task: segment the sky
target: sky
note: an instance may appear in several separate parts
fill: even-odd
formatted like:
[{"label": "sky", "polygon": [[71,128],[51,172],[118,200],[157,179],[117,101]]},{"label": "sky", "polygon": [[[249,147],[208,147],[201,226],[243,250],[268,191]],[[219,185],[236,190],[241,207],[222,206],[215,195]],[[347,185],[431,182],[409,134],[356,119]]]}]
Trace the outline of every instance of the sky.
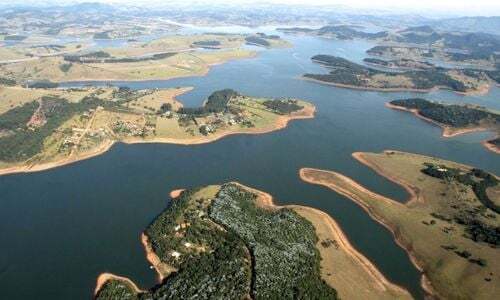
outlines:
[{"label": "sky", "polygon": [[372,9],[400,11],[407,11],[421,13],[447,13],[451,14],[500,16],[500,0],[264,0],[181,0],[117,0],[13,0],[0,0],[0,4],[14,4],[17,2],[25,4],[32,4],[41,2],[59,4],[65,4],[79,2],[94,2],[117,3],[124,3],[134,5],[148,5],[166,3],[179,2],[185,5],[190,2],[197,3],[216,4],[229,3],[234,4],[238,3],[247,4],[254,2],[282,4],[309,5],[341,5],[354,8],[363,9]]}]

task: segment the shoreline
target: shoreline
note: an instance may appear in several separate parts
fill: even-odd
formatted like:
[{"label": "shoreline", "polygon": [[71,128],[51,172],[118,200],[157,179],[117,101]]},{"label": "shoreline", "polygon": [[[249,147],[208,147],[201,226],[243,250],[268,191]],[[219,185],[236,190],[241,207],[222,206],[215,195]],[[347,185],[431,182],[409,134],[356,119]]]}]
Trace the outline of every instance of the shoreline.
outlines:
[{"label": "shoreline", "polygon": [[[438,296],[427,277],[423,268],[420,262],[416,257],[415,253],[410,248],[405,246],[405,243],[400,234],[398,234],[396,229],[391,224],[372,212],[370,208],[361,201],[357,200],[357,197],[350,192],[331,183],[320,181],[315,181],[307,177],[304,172],[308,170],[318,171],[333,174],[349,185],[374,197],[379,200],[389,203],[391,205],[406,205],[399,202],[373,192],[369,190],[360,184],[348,177],[339,173],[333,171],[329,171],[311,168],[301,168],[299,172],[302,180],[311,184],[322,185],[350,199],[364,210],[371,218],[391,232],[397,245],[403,249],[407,254],[415,268],[421,273],[421,280],[420,284],[425,293],[426,293],[433,297],[437,297]],[[405,187],[401,180],[395,183],[397,183],[406,189],[412,189],[409,187]],[[376,172],[379,174],[392,181],[391,179],[381,172]],[[361,163],[366,160],[362,159]]]},{"label": "shoreline", "polygon": [[426,93],[435,92],[439,90],[445,90],[450,91],[456,93],[460,95],[468,96],[479,95],[485,95],[489,93],[490,87],[484,92],[484,88],[480,90],[474,91],[467,91],[465,92],[455,91],[445,87],[436,86],[432,88],[428,89],[406,88],[388,88],[370,87],[366,87],[344,84],[324,81],[312,78],[301,76],[300,79],[303,80],[321,84],[342,88],[350,89],[354,90],[371,91],[389,93],[399,92],[403,92]]},{"label": "shoreline", "polygon": [[176,269],[162,262],[161,260],[154,251],[150,243],[149,242],[149,238],[143,231],[141,234],[141,242],[144,248],[147,260],[150,264],[155,270],[157,274],[157,282],[160,283],[173,272],[177,271]]},{"label": "shoreline", "polygon": [[314,105],[311,104],[294,114],[286,115],[279,115],[276,120],[274,127],[268,128],[252,128],[245,130],[238,130],[223,132],[219,134],[213,134],[212,136],[187,139],[163,138],[159,138],[145,139],[135,138],[119,140],[106,140],[96,148],[77,157],[66,157],[63,159],[52,162],[30,165],[21,165],[0,169],[0,176],[5,175],[23,173],[27,173],[43,171],[71,164],[98,156],[106,152],[116,143],[133,144],[152,143],[182,145],[187,146],[205,144],[217,141],[226,137],[234,135],[243,135],[264,134],[280,130],[286,128],[290,122],[294,120],[309,119],[314,118],[316,109]]},{"label": "shoreline", "polygon": [[[149,263],[155,270],[157,274],[157,282],[160,283],[169,275],[162,272],[168,271],[170,273],[176,271],[176,269],[169,266],[161,261],[154,251],[149,243],[149,240],[146,234],[143,231],[141,234],[141,242],[143,246],[146,255],[146,259]],[[115,275],[111,273],[105,272],[98,275],[94,292],[94,296],[96,296],[102,288],[107,281],[112,280],[117,280],[124,281],[132,287],[137,294],[141,293],[146,292],[146,290],[140,289],[130,278],[122,276]]]},{"label": "shoreline", "polygon": [[172,190],[169,194],[170,198],[173,199],[174,199],[180,196],[185,189],[174,189],[176,190]]},{"label": "shoreline", "polygon": [[[385,173],[376,165],[366,160],[363,156],[363,152],[355,152],[350,155],[357,161],[371,169],[379,175],[386,178],[392,182],[404,188],[409,195],[408,199],[402,204],[410,204],[414,202],[419,202],[420,197],[419,196],[420,192],[418,188],[400,179]],[[394,153],[399,152],[394,150],[384,150],[384,153]],[[402,203],[397,201],[395,202]]]},{"label": "shoreline", "polygon": [[[390,102],[386,102],[384,105],[391,109],[408,112],[423,120],[428,122],[441,128],[442,130],[441,136],[444,138],[449,138],[465,134],[478,132],[491,131],[494,129],[480,126],[468,128],[458,128],[456,129],[444,124],[421,115],[418,109],[411,109],[391,104]],[[481,143],[484,147],[493,152],[500,155],[500,149],[488,143],[491,140],[496,138],[492,138],[481,141]]]},{"label": "shoreline", "polygon": [[489,142],[492,141],[498,138],[499,138],[498,134],[496,137],[489,139],[485,140],[481,142],[484,147],[493,152],[497,154],[500,154],[500,147],[494,145]]},{"label": "shoreline", "polygon": [[123,281],[130,285],[134,290],[137,293],[141,293],[145,291],[141,289],[138,286],[128,278],[110,273],[104,272],[106,273],[101,273],[97,278],[96,282],[96,286],[94,290],[93,296],[95,297],[106,283],[110,280],[118,280]]}]

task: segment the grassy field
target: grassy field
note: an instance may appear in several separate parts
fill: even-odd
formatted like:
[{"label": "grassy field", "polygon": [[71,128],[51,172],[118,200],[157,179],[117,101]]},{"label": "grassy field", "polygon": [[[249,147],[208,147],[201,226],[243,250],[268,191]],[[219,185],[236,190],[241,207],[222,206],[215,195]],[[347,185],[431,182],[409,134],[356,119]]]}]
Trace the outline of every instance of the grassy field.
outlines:
[{"label": "grassy field", "polygon": [[[451,178],[440,179],[421,172],[426,168],[426,164],[432,164],[444,172],[451,172],[456,168],[463,176],[471,171],[470,167],[447,161],[419,155],[400,152],[388,151],[380,154],[368,153],[356,153],[355,157],[382,175],[404,186],[413,197],[406,203],[401,203],[372,192],[339,173],[313,169],[301,169],[301,177],[307,182],[324,185],[351,199],[360,205],[374,218],[388,227],[394,234],[399,243],[408,251],[423,273],[428,283],[426,287],[440,297],[454,299],[493,299],[499,293],[500,267],[498,244],[499,219],[498,214],[484,205],[470,185],[463,184]],[[497,184],[485,190],[490,197],[498,197],[500,187]],[[472,180],[476,182],[482,181],[479,177],[472,176]],[[493,198],[492,201],[498,203],[498,198]]]},{"label": "grassy field", "polygon": [[153,40],[147,43],[141,43],[133,44],[129,47],[119,48],[108,48],[103,50],[114,56],[119,57],[137,56],[161,52],[176,52],[196,47],[192,43],[206,41],[216,41],[220,43],[217,47],[221,49],[238,48],[244,44],[244,37],[241,35],[224,35],[203,34],[199,35],[173,35]]},{"label": "grassy field", "polygon": [[[37,80],[49,80],[54,82],[69,81],[102,80],[142,80],[165,79],[188,76],[203,75],[209,70],[210,65],[221,63],[233,59],[246,58],[254,56],[255,52],[243,49],[235,48],[236,49],[219,50],[207,52],[201,51],[182,52],[164,59],[149,61],[114,63],[68,63],[61,57],[46,57],[34,60],[25,61],[3,65],[0,66],[0,76],[9,77],[15,77],[18,81]],[[69,69],[65,70],[64,66],[70,66]]]},{"label": "grassy field", "polygon": [[363,256],[353,248],[337,223],[325,213],[312,208],[301,206],[289,206],[297,212],[297,213],[311,222],[315,228],[318,239],[317,247],[321,256],[321,270],[322,278],[331,286],[335,287],[341,299],[412,299],[407,291],[387,281],[373,265]]},{"label": "grassy field", "polygon": [[182,108],[182,103],[174,99],[177,96],[183,94],[192,90],[192,87],[180,87],[175,89],[164,89],[156,91],[152,94],[148,94],[133,101],[127,102],[126,107],[131,108],[138,112],[144,113],[148,113],[155,112],[160,110],[162,104],[169,103],[172,105],[172,110],[177,111],[181,106]]}]

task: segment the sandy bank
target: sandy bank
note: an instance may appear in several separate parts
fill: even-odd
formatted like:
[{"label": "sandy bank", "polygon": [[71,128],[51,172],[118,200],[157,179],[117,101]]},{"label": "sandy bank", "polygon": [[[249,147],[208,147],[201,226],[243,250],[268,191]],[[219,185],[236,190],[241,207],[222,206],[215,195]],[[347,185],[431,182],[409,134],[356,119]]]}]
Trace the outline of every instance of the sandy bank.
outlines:
[{"label": "sandy bank", "polygon": [[0,176],[3,175],[18,173],[26,173],[42,171],[63,166],[67,165],[83,160],[97,156],[109,150],[115,141],[110,140],[106,140],[100,145],[96,148],[88,152],[78,155],[69,156],[63,159],[53,162],[44,163],[40,164],[33,164],[23,165],[0,169]]},{"label": "sandy bank", "polygon": [[125,277],[120,276],[109,273],[102,273],[98,276],[97,280],[96,285],[94,292],[95,297],[107,281],[112,280],[118,280],[123,281],[130,285],[134,290],[136,293],[140,293],[145,291],[140,289],[139,289],[135,283],[134,283],[129,279]]},{"label": "sandy bank", "polygon": [[[386,203],[386,205],[399,206],[404,206],[406,205],[373,192],[348,177],[336,172],[307,168],[303,168],[299,170],[300,176],[303,181],[313,184],[322,185],[329,188],[353,201],[369,214],[370,217],[388,229],[394,237],[397,244],[406,251],[412,263],[422,274],[421,285],[425,292],[432,296],[436,295],[428,279],[423,272],[422,263],[418,261],[415,254],[412,249],[411,245],[407,245],[404,240],[398,232],[395,225],[382,218],[374,212],[372,208],[358,198],[358,195],[332,182],[316,179],[307,174],[309,172],[321,172],[334,175],[337,179],[356,190],[367,195],[372,198]],[[400,180],[394,181],[393,177],[387,177],[385,173],[380,171],[381,170],[373,169],[379,174],[400,185],[408,191],[413,190],[411,186],[406,186],[405,183]],[[352,156],[361,162],[369,167],[374,166],[362,157],[362,153],[360,153]],[[419,198],[417,195],[415,199],[412,195],[407,203],[407,204]]]},{"label": "sandy bank", "polygon": [[172,190],[169,194],[170,198],[174,199],[180,196],[181,194],[185,189],[174,189],[176,190]]},{"label": "sandy bank", "polygon": [[[385,172],[378,166],[365,159],[362,152],[354,152],[351,156],[359,162],[370,168],[380,175],[401,186],[408,192],[409,196],[407,203],[408,204],[422,200],[420,196],[420,192],[418,188],[404,181]],[[392,150],[385,150],[384,153],[394,153],[399,152]],[[359,186],[360,185],[351,180],[351,182]]]},{"label": "sandy bank", "polygon": [[289,122],[293,120],[314,118],[316,106],[310,105],[305,107],[300,111],[287,115],[282,115],[278,116],[273,126],[262,128],[250,128],[246,129],[230,130],[213,134],[208,136],[202,136],[189,139],[163,138],[152,138],[148,139],[136,138],[129,138],[121,140],[107,140],[93,150],[77,155],[69,156],[63,159],[53,162],[38,164],[34,164],[22,165],[0,169],[0,176],[10,174],[42,171],[66,165],[90,158],[97,156],[107,151],[117,142],[121,142],[127,144],[152,143],[164,143],[182,145],[196,145],[214,142],[225,137],[233,135],[254,134],[264,134],[283,129],[287,126]]},{"label": "sandy bank", "polygon": [[496,136],[495,138],[483,141],[482,140],[482,145],[488,149],[489,150],[497,154],[500,154],[500,148],[497,146],[489,142],[497,138],[499,138],[499,136]]},{"label": "sandy bank", "polygon": [[149,240],[146,234],[142,232],[141,237],[141,243],[143,244],[148,262],[153,266],[157,273],[158,282],[162,282],[169,274],[176,271],[176,269],[161,261],[161,260],[156,254],[153,250],[151,244],[150,246]]}]

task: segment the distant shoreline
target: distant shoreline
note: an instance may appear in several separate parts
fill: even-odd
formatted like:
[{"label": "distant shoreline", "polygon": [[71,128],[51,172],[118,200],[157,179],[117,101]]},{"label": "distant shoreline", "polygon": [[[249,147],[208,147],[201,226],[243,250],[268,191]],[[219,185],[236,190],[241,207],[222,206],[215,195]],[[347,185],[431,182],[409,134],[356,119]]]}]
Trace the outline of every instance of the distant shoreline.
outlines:
[{"label": "distant shoreline", "polygon": [[74,157],[68,157],[57,161],[32,165],[22,165],[0,169],[0,176],[5,175],[19,173],[27,173],[43,171],[67,165],[94,157],[102,154],[108,151],[114,144],[118,142],[126,144],[155,143],[162,143],[180,145],[196,145],[214,142],[231,135],[259,134],[263,134],[272,132],[286,128],[289,122],[294,120],[314,118],[316,107],[311,104],[299,111],[288,115],[281,115],[277,117],[274,126],[267,128],[256,128],[242,129],[224,132],[218,134],[216,133],[210,136],[187,139],[165,138],[156,138],[148,139],[132,138],[120,140],[107,140],[91,151],[84,153],[80,156]]},{"label": "distant shoreline", "polygon": [[366,87],[344,84],[324,81],[312,78],[301,76],[300,79],[307,81],[313,82],[326,85],[355,90],[372,91],[388,93],[401,92],[427,93],[434,92],[440,90],[445,90],[450,91],[456,93],[460,95],[485,95],[489,93],[490,87],[481,89],[476,91],[471,91],[463,92],[455,91],[445,87],[440,86],[436,86],[432,88],[428,89],[403,88],[388,88],[370,87]]}]

